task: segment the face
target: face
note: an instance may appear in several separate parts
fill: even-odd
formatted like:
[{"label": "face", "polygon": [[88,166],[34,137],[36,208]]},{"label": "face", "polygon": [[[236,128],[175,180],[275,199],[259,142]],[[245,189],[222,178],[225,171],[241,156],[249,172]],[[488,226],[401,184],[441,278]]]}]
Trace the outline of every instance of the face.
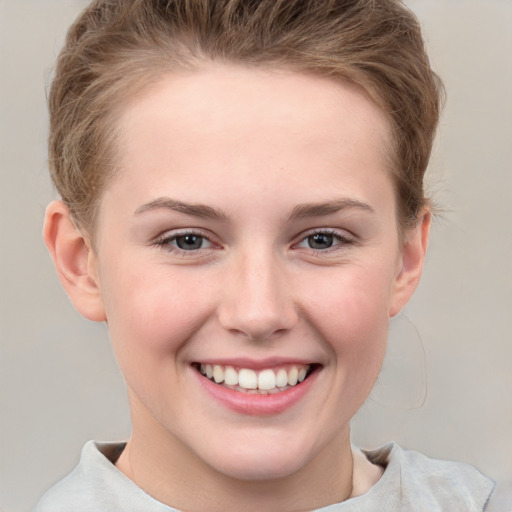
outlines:
[{"label": "face", "polygon": [[394,190],[386,164],[388,125],[380,110],[355,88],[329,80],[284,72],[212,65],[204,70],[171,74],[130,102],[119,119],[121,170],[102,197],[93,266],[116,354],[129,388],[135,435],[181,455],[213,471],[243,479],[277,478],[291,474],[346,444],[349,421],[367,396],[377,376],[383,358],[389,318],[403,305],[399,282],[404,271],[404,257],[397,230]]}]

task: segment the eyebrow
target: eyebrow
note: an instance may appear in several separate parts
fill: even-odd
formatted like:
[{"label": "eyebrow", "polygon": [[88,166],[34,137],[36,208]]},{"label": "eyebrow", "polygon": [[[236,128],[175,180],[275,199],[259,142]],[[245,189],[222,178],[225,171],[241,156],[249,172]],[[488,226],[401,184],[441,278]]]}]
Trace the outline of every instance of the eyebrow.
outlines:
[{"label": "eyebrow", "polygon": [[[139,207],[135,212],[136,216],[146,212],[161,209],[167,209],[195,217],[226,221],[230,217],[224,212],[202,204],[191,204],[165,197],[161,197]],[[372,207],[365,203],[357,200],[346,198],[318,203],[309,203],[297,205],[292,211],[289,216],[289,220],[329,215],[343,210],[356,208],[375,213]]]},{"label": "eyebrow", "polygon": [[224,220],[228,219],[228,215],[221,211],[206,205],[198,204],[191,204],[164,197],[160,197],[152,201],[141,206],[135,211],[135,215],[139,215],[151,211],[161,209],[166,209],[186,214],[191,216],[216,220]]},{"label": "eyebrow", "polygon": [[375,213],[374,209],[368,204],[355,199],[345,198],[325,202],[302,204],[296,206],[291,213],[289,217],[290,220],[303,218],[323,216],[339,212],[339,211],[354,208],[359,209],[373,213]]}]

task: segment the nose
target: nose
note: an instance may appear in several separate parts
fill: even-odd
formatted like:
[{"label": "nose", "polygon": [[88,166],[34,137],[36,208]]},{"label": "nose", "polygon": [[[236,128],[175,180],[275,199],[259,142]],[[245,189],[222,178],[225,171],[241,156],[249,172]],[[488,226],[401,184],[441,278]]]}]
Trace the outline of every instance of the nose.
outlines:
[{"label": "nose", "polygon": [[258,341],[268,340],[276,335],[290,331],[298,321],[298,314],[293,298],[292,289],[283,268],[285,264],[278,261],[278,257],[271,255],[244,254],[239,257],[234,269],[232,267],[223,287],[223,298],[218,310],[218,318],[223,328],[232,333],[242,335],[251,340]]}]

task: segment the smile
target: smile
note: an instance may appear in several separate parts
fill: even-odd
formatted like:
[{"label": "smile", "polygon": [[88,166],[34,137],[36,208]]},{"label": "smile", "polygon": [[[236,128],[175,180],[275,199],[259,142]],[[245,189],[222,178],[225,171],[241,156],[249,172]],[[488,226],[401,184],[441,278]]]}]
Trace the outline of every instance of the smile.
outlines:
[{"label": "smile", "polygon": [[272,368],[262,369],[257,371],[252,369],[244,368],[236,368],[230,365],[210,364],[196,364],[196,369],[204,376],[211,381],[217,384],[235,391],[252,394],[275,394],[292,388],[303,382],[310,374],[313,369],[313,365],[305,364],[295,364]]}]

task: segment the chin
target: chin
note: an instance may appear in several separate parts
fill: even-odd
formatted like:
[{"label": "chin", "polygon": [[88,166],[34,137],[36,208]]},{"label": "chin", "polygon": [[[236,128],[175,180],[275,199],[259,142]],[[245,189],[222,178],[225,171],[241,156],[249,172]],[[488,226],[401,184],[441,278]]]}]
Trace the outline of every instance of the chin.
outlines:
[{"label": "chin", "polygon": [[248,481],[262,481],[282,479],[290,476],[302,469],[306,463],[304,460],[291,457],[284,458],[280,456],[276,457],[273,454],[262,457],[260,453],[259,457],[248,457],[243,460],[224,460],[222,466],[214,469],[233,479]]},{"label": "chin", "polygon": [[261,481],[285,478],[299,471],[308,464],[312,449],[305,449],[299,442],[290,443],[289,435],[287,440],[268,442],[269,440],[259,443],[254,439],[238,444],[234,443],[230,444],[228,450],[220,447],[215,453],[210,452],[204,458],[214,470],[234,479],[248,481]]}]

